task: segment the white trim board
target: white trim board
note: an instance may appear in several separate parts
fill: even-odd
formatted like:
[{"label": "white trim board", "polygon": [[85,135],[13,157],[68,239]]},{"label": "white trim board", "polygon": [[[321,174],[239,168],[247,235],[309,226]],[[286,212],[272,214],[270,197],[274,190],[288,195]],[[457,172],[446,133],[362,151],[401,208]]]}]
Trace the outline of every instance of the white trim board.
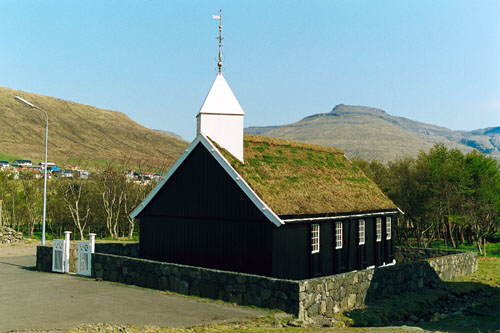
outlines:
[{"label": "white trim board", "polygon": [[274,224],[278,227],[284,224],[284,223],[256,193],[252,189],[224,157],[213,143],[202,133],[200,133],[189,146],[185,151],[164,176],[164,177],[138,206],[134,210],[130,215],[131,218],[135,218],[149,203],[153,199],[163,186],[181,165],[199,143],[203,144],[208,151],[211,152],[216,160],[258,209]]},{"label": "white trim board", "polygon": [[356,218],[372,216],[391,215],[398,214],[398,210],[394,211],[388,210],[389,211],[385,211],[370,213],[366,213],[347,215],[328,216],[320,217],[299,218],[283,219],[284,223],[299,222],[315,221],[328,220],[336,220],[350,218]]}]

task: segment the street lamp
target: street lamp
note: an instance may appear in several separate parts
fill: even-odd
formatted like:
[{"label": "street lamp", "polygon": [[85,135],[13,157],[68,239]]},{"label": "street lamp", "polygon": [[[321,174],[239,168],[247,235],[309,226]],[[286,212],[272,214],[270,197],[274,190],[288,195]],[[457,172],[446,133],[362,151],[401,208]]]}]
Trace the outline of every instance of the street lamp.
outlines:
[{"label": "street lamp", "polygon": [[14,96],[15,100],[30,108],[39,110],[39,111],[43,112],[46,118],[45,144],[45,156],[44,173],[44,177],[43,210],[42,233],[42,245],[45,245],[45,239],[46,217],[46,198],[47,176],[47,155],[48,133],[48,116],[46,112],[42,109],[27,101],[19,96]]}]

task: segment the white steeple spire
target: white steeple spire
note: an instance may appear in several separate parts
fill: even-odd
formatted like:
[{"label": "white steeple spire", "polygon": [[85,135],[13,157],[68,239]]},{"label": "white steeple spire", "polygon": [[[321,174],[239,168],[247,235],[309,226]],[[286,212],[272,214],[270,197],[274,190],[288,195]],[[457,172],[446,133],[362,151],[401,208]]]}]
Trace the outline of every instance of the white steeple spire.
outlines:
[{"label": "white steeple spire", "polygon": [[243,122],[244,112],[242,108],[222,74],[222,9],[219,16],[213,15],[213,18],[219,20],[219,35],[218,40],[219,44],[218,73],[214,82],[197,116],[197,135],[201,133],[208,137],[230,153],[243,163]]},{"label": "white steeple spire", "polygon": [[243,110],[223,75],[221,74],[217,74],[216,78],[200,110],[200,113],[215,114],[226,114],[245,115]]},{"label": "white steeple spire", "polygon": [[243,163],[243,122],[244,112],[238,101],[221,73],[218,73],[214,82],[197,116],[197,134],[202,133],[230,152],[235,157]]}]

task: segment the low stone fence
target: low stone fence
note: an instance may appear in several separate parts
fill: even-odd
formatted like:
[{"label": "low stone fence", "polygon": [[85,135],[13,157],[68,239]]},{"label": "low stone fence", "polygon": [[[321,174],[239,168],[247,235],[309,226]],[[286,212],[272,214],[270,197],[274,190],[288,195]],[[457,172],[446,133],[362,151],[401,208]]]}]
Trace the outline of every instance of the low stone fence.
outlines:
[{"label": "low stone fence", "polygon": [[420,261],[424,260],[429,263],[429,264],[441,280],[448,281],[460,276],[470,274],[478,270],[477,253],[473,252],[439,249],[419,248],[415,248],[397,247],[404,257],[404,263],[415,261]]},{"label": "low stone fence", "polygon": [[112,254],[115,255],[135,258],[139,258],[139,242],[132,242],[130,243],[95,243],[95,252],[98,253]]},{"label": "low stone fence", "polygon": [[37,246],[36,261],[36,269],[39,271],[47,272],[51,272],[52,270],[52,246],[43,246],[39,245],[41,246]]},{"label": "low stone fence", "polygon": [[416,261],[448,255],[460,253],[463,253],[463,251],[451,250],[444,249],[424,248],[402,247],[396,247],[396,250],[400,251],[404,258],[404,262]]},{"label": "low stone fence", "polygon": [[[52,246],[47,245],[43,246],[39,245],[41,246],[37,246],[37,252],[36,269],[40,271],[51,272],[52,270]],[[72,243],[70,247],[69,268],[69,272],[73,273],[77,273],[77,260],[78,262],[77,244]]]},{"label": "low stone fence", "polygon": [[[411,291],[415,291],[425,288],[434,287],[443,281],[448,281],[460,276],[466,275],[477,271],[477,252],[463,252],[451,251],[452,253],[441,257],[437,257],[372,269],[340,274],[301,281],[299,298],[300,302],[298,315],[300,319],[308,321],[319,315],[326,317],[332,317],[336,312],[349,310],[360,307],[368,302]],[[432,251],[425,251],[429,256]]]},{"label": "low stone fence", "polygon": [[137,285],[143,287],[171,291],[183,294],[222,300],[243,305],[252,305],[269,308],[276,308],[294,314],[298,314],[299,281],[276,279],[262,276],[197,267],[139,259],[99,253],[94,253],[92,257],[92,277],[105,280]]},{"label": "low stone fence", "polygon": [[[139,243],[135,242],[130,243],[95,243],[95,252],[101,253],[112,254],[121,256],[137,258],[139,255]],[[47,245],[45,246],[37,246],[37,270],[41,271],[50,272],[52,271],[52,245]],[[73,241],[70,247],[69,270],[72,273],[77,273],[77,263],[78,259],[77,246],[77,241]]]},{"label": "low stone fence", "polygon": [[[472,273],[477,270],[477,253],[465,252],[440,253],[426,249],[400,250],[410,258],[422,258],[431,257],[437,254],[445,254],[444,256],[390,266],[298,281],[272,278],[262,276],[168,263],[147,260],[120,255],[100,253],[106,251],[135,254],[139,252],[136,244],[96,243],[96,252],[92,256],[92,276],[98,279],[136,285],[143,287],[163,290],[227,301],[239,304],[279,309],[295,315],[306,322],[315,321],[321,317],[333,317],[335,313],[356,308],[374,300],[392,296],[401,293],[435,286],[443,280],[450,280],[458,276]],[[52,248],[39,246],[37,250],[37,270],[51,271]]]}]

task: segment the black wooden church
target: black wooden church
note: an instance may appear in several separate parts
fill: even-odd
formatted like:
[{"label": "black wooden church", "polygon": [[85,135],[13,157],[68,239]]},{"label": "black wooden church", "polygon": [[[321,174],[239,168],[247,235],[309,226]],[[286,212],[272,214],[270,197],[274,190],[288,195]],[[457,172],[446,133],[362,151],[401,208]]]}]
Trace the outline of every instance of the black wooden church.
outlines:
[{"label": "black wooden church", "polygon": [[147,259],[290,279],[302,279],[333,274],[389,264],[394,260],[393,227],[400,210],[382,193],[380,189],[347,159],[341,150],[257,136],[243,136],[244,112],[224,78],[219,72],[197,117],[197,136],[160,182],[140,205],[130,215],[140,220],[140,256]]}]

